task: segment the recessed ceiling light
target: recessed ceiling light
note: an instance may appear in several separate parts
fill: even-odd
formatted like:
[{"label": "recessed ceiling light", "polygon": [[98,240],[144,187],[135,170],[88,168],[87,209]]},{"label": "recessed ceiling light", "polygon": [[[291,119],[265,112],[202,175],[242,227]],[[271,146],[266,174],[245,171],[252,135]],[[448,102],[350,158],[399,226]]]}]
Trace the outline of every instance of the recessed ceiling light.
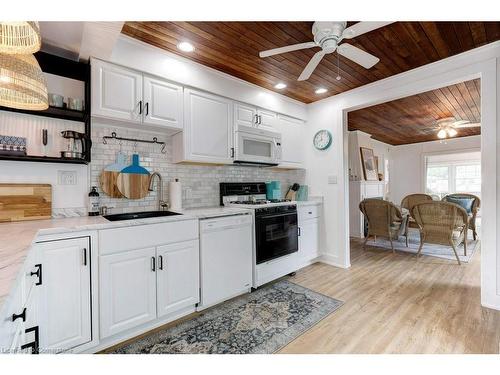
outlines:
[{"label": "recessed ceiling light", "polygon": [[328,90],[325,88],[317,88],[319,89],[315,90],[315,93],[318,94],[322,94],[327,92]]},{"label": "recessed ceiling light", "polygon": [[281,90],[285,88],[286,86],[287,85],[282,82],[279,83],[277,83],[277,84],[273,86],[279,90]]},{"label": "recessed ceiling light", "polygon": [[191,43],[187,42],[180,42],[177,46],[181,51],[188,52],[193,52],[195,48],[194,47]]}]

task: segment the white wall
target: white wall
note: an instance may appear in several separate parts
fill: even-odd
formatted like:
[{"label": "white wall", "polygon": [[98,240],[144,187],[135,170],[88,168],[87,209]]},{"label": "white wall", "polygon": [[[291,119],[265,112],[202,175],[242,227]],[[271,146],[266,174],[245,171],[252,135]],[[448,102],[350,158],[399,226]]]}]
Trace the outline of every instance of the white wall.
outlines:
[{"label": "white wall", "polygon": [[307,105],[297,101],[229,75],[207,67],[169,52],[125,36],[121,34],[114,48],[110,61],[119,64],[165,78],[186,86],[190,86],[243,102],[247,103],[307,121]]},{"label": "white wall", "polygon": [[427,154],[453,152],[458,152],[468,150],[479,150],[481,145],[481,136],[472,136],[453,139],[450,139],[445,142],[436,141],[397,146],[392,146],[392,157],[390,173],[390,191],[391,193],[390,200],[397,204],[401,201],[404,196],[413,193],[419,193],[424,192],[424,156]]},{"label": "white wall", "polygon": [[[482,135],[481,139],[483,183],[482,192],[483,202],[489,201],[483,205],[482,264],[482,304],[500,309],[500,248],[498,247],[497,234],[500,230],[500,220],[496,220],[500,207],[496,205],[500,200],[500,187],[495,179],[500,172],[500,157],[497,153],[497,145],[500,141],[497,137],[497,129],[500,125],[500,120],[497,115],[497,107],[500,107],[500,81],[497,77],[500,66],[500,41],[387,78],[309,105],[308,136],[309,141],[319,129],[328,129],[334,135],[334,145],[328,150],[323,152],[315,150],[310,140],[305,147],[306,182],[310,187],[310,194],[324,196],[325,221],[325,230],[322,234],[323,261],[342,267],[350,267],[348,219],[348,183],[347,179],[348,161],[348,141],[346,125],[347,111],[355,110],[476,78],[481,78]],[[328,175],[337,175],[337,184],[328,184]]]}]

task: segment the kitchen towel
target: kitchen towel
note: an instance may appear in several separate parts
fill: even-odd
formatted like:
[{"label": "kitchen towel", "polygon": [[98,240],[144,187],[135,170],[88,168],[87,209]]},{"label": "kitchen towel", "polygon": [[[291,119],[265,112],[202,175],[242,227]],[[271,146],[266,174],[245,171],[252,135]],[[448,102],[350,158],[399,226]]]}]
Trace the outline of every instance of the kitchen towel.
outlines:
[{"label": "kitchen towel", "polygon": [[169,208],[170,210],[175,212],[183,210],[182,209],[182,186],[178,179],[177,178],[173,181],[169,182]]}]

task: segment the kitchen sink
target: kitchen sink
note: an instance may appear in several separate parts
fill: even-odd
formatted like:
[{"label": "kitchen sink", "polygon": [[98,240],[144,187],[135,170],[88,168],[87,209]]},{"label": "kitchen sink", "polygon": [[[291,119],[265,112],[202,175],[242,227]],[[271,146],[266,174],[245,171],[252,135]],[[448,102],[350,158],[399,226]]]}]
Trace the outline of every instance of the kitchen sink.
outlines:
[{"label": "kitchen sink", "polygon": [[126,220],[139,219],[170,216],[178,215],[182,215],[179,213],[168,211],[145,211],[141,212],[125,213],[119,214],[103,215],[104,218],[110,221],[117,221]]}]

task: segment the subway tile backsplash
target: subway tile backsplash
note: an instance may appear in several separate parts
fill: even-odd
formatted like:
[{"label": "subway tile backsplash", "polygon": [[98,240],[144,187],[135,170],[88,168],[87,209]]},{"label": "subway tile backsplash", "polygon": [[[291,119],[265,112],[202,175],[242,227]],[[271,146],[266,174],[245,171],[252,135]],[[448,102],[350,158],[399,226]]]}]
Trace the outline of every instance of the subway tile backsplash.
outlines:
[{"label": "subway tile backsplash", "polygon": [[[256,182],[274,180],[281,180],[283,196],[285,194],[289,186],[295,182],[302,184],[305,177],[305,170],[280,170],[254,167],[176,164],[172,164],[172,138],[160,132],[155,133],[100,125],[93,125],[92,134],[92,162],[90,168],[90,180],[92,186],[97,186],[101,197],[101,204],[112,208],[111,213],[153,210],[157,208],[157,191],[152,192],[144,199],[135,200],[112,198],[104,194],[100,188],[99,177],[102,170],[105,166],[114,162],[117,154],[120,150],[129,156],[135,152],[140,155],[140,164],[151,172],[156,171],[162,174],[164,199],[168,201],[168,182],[178,178],[182,184],[183,196],[183,208],[193,208],[219,205],[219,182]],[[130,138],[151,139],[156,136],[159,141],[166,141],[166,154],[161,154],[161,145],[142,143],[124,142],[120,145],[119,141],[109,139],[105,145],[102,139],[103,135],[110,135],[113,131],[119,136]]]}]

